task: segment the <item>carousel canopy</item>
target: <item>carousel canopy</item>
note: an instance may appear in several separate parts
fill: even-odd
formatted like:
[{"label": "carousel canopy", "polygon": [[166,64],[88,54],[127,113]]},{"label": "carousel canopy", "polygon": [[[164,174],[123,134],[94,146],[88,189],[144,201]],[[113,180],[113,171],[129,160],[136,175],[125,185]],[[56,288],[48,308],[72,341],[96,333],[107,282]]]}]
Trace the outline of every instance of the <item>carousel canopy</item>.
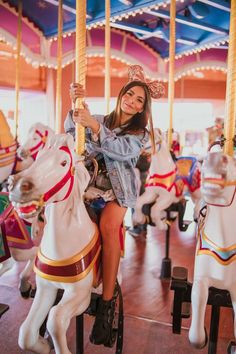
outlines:
[{"label": "carousel canopy", "polygon": [[[170,0],[111,0],[111,25],[112,29],[111,42],[112,56],[128,63],[137,62],[144,66],[149,75],[160,72],[160,79],[164,79],[168,70],[163,63],[168,59],[169,49]],[[183,57],[186,66],[191,67],[191,63],[206,63],[210,66],[214,64],[226,69],[226,62],[229,30],[230,0],[176,0],[176,50],[177,70],[183,63]],[[54,0],[23,0],[22,53],[33,65],[41,65],[56,67],[57,47],[58,1]],[[105,1],[87,0],[87,56],[104,55],[104,34],[105,12]],[[63,65],[70,63],[74,58],[74,39],[76,12],[76,0],[63,0]],[[17,31],[17,0],[3,0],[0,4],[0,40],[15,46]]]}]

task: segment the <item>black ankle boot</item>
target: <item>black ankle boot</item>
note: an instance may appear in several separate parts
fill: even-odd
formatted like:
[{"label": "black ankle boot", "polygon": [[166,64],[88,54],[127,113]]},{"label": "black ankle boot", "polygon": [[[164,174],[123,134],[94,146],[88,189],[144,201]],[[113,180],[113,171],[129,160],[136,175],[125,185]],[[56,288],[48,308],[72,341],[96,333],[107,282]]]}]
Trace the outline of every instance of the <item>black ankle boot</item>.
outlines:
[{"label": "black ankle boot", "polygon": [[99,298],[98,302],[98,306],[95,320],[90,338],[91,343],[98,345],[103,344],[103,345],[108,347],[112,347],[116,339],[116,334],[114,330],[113,332],[113,325],[115,310],[115,298],[110,299],[112,300],[106,301],[101,298]]}]

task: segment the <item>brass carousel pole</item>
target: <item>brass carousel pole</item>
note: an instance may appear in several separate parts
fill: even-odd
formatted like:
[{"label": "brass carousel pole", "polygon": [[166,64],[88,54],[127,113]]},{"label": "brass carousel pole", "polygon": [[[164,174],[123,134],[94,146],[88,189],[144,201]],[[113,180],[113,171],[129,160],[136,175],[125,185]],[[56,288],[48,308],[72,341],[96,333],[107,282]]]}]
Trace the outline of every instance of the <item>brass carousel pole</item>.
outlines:
[{"label": "brass carousel pole", "polygon": [[105,92],[106,110],[107,115],[110,111],[110,44],[111,40],[110,17],[110,0],[106,0],[105,3],[105,20],[106,18],[105,27]]},{"label": "brass carousel pole", "polygon": [[62,92],[62,39],[63,21],[62,12],[63,10],[62,5],[62,1],[64,0],[59,0],[58,3],[58,31],[57,52],[57,77],[56,98],[56,120],[55,124],[56,128],[56,133],[61,133],[61,122],[62,116],[61,118],[62,108],[61,96]]},{"label": "brass carousel pole", "polygon": [[[76,0],[76,48],[75,71],[75,82],[81,84],[85,88],[86,70],[86,0]],[[85,130],[83,126],[77,123],[76,124],[76,152],[80,155],[84,153],[85,147]],[[83,107],[82,103],[84,99],[78,98],[75,103],[75,108]]]},{"label": "brass carousel pole", "polygon": [[175,0],[171,0],[170,7],[170,34],[169,55],[169,76],[168,93],[169,115],[169,119],[168,140],[168,144],[169,150],[171,150],[172,140],[173,116],[173,112],[174,94],[174,84],[175,86],[174,79],[174,74],[175,58],[175,54],[176,26],[175,22],[176,14],[176,2]]},{"label": "brass carousel pole", "polygon": [[[175,26],[176,8],[176,0],[171,0],[170,7],[170,33],[169,56],[169,78],[168,93],[169,115],[168,145],[170,151],[171,150],[172,142],[172,137],[173,115],[174,88],[174,76],[175,54],[175,44],[176,30]],[[165,256],[162,260],[161,270],[160,277],[162,279],[171,279],[171,259],[169,256],[170,231],[171,223],[171,211],[166,209],[167,215],[166,219],[167,221],[167,225],[165,247]]]},{"label": "brass carousel pole", "polygon": [[15,91],[15,137],[17,141],[18,130],[19,110],[19,98],[20,78],[20,58],[21,48],[22,28],[22,0],[18,0],[18,20],[17,39],[17,49],[16,68],[16,72]]},{"label": "brass carousel pole", "polygon": [[228,52],[227,75],[226,98],[225,116],[224,123],[224,136],[226,140],[224,147],[224,153],[229,154],[227,155],[233,156],[234,145],[233,141],[235,133],[236,106],[236,1],[231,1],[230,21],[229,44]]}]

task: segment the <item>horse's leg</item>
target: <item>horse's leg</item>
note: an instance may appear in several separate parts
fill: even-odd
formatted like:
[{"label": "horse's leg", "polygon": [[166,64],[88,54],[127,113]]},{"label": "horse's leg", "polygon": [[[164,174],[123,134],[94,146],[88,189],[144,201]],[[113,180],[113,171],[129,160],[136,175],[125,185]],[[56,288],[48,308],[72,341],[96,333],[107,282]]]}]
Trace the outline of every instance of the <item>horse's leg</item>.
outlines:
[{"label": "horse's leg", "polygon": [[31,249],[23,250],[14,248],[11,248],[11,252],[14,259],[19,262],[26,261],[28,261],[25,267],[21,273],[20,274],[20,280],[19,289],[23,296],[25,296],[23,294],[28,292],[31,288],[30,277],[32,273],[33,269],[34,262],[38,249],[38,247],[33,246],[35,247],[29,248]]},{"label": "horse's leg", "polygon": [[36,294],[29,312],[25,320],[21,326],[19,332],[19,336],[18,343],[21,349],[26,350],[30,350],[37,354],[49,354],[51,349],[51,348],[47,340],[39,335],[39,330],[55,300],[57,293],[57,288],[52,286],[45,280],[41,278],[37,278],[37,289]]},{"label": "horse's leg", "polygon": [[151,188],[151,191],[150,189],[145,191],[141,196],[139,196],[136,203],[134,212],[133,217],[133,223],[136,224],[144,224],[146,220],[146,218],[142,211],[142,208],[144,204],[149,204],[155,201],[157,197],[157,195],[154,190],[154,189]]},{"label": "horse's leg", "polygon": [[198,219],[199,213],[204,204],[204,202],[202,198],[201,199],[201,194],[200,189],[197,189],[197,190],[191,193],[190,192],[191,199],[194,205],[193,217],[194,221],[197,221]]},{"label": "horse's leg", "polygon": [[207,278],[194,279],[191,295],[192,311],[192,317],[191,324],[189,332],[189,341],[194,347],[199,349],[203,348],[206,344],[206,335],[204,325],[205,312],[208,298],[209,283]]},{"label": "horse's leg", "polygon": [[32,287],[32,285],[30,281],[30,276],[32,275],[35,258],[34,256],[33,258],[28,261],[25,267],[21,273],[20,274],[20,278],[19,289],[23,297],[25,296],[28,297],[29,295],[30,290]]},{"label": "horse's leg", "polygon": [[67,345],[66,332],[69,326],[71,319],[75,316],[84,312],[87,308],[89,306],[91,294],[91,286],[86,286],[84,290],[81,286],[79,289],[73,289],[70,285],[68,290],[64,287],[65,291],[61,301],[60,301],[58,305],[53,307],[50,311],[47,323],[47,329],[53,340],[55,352],[58,354],[71,354],[71,353]]},{"label": "horse's leg", "polygon": [[174,195],[170,192],[163,190],[162,192],[160,188],[160,194],[156,201],[156,203],[152,206],[151,211],[151,217],[154,222],[156,226],[159,230],[165,230],[167,229],[167,225],[161,218],[161,211],[163,211],[169,207],[172,204]]},{"label": "horse's leg", "polygon": [[11,257],[6,260],[0,263],[0,276],[2,275],[13,267],[15,263],[13,257]]}]

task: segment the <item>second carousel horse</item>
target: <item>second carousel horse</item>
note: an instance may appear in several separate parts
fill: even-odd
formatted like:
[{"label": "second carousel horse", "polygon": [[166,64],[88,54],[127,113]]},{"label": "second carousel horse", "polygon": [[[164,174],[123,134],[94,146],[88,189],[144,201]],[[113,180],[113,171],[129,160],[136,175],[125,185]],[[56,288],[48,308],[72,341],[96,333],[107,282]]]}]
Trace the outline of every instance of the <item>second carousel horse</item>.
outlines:
[{"label": "second carousel horse", "polygon": [[189,192],[192,199],[195,204],[194,217],[195,219],[197,217],[201,202],[200,183],[200,176],[201,176],[199,164],[195,158],[187,157],[180,157],[174,162],[166,143],[162,138],[161,130],[155,130],[155,140],[159,147],[157,152],[152,155],[149,173],[145,186],[145,191],[137,200],[133,217],[135,224],[142,224],[146,222],[146,217],[143,212],[143,206],[147,204],[152,204],[150,214],[152,223],[161,230],[166,230],[167,226],[164,220],[165,211],[172,203],[176,203],[182,199],[186,190]]}]

